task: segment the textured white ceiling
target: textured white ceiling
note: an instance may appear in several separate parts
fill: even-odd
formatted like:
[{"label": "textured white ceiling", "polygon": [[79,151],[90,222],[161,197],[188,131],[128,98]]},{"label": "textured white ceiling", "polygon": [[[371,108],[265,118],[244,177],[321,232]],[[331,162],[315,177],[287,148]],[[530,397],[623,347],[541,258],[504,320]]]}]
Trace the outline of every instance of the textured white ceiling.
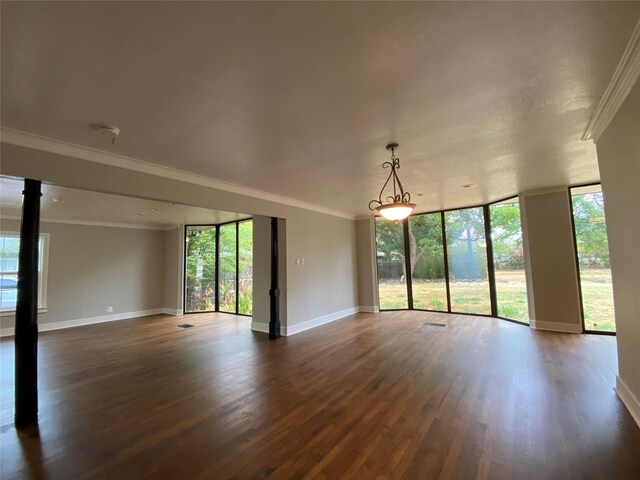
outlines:
[{"label": "textured white ceiling", "polygon": [[[42,184],[41,215],[42,220],[84,223],[114,224],[161,229],[167,229],[182,224],[213,224],[227,222],[250,217],[246,215],[168,203],[87,191]],[[23,181],[9,178],[0,178],[0,216],[7,218],[17,218],[21,217]]]},{"label": "textured white ceiling", "polygon": [[[640,12],[640,2],[367,3],[320,3],[90,2],[60,3],[2,2],[1,125],[196,173],[356,215],[367,214],[367,203],[377,195],[387,173],[379,167],[388,157],[383,145],[391,141],[400,142],[401,178],[417,203],[420,211],[448,208],[492,200],[529,189],[598,180],[595,146],[579,140],[624,50]],[[117,125],[123,132],[113,147],[90,126],[103,123]]]}]

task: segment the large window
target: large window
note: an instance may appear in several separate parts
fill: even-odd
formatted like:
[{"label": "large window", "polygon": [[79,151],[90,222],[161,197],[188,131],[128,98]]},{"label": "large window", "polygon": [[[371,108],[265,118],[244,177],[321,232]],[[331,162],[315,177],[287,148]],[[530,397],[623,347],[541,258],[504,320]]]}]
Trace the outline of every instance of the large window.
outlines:
[{"label": "large window", "polygon": [[387,310],[408,308],[408,295],[406,279],[406,268],[403,223],[376,218],[377,265],[380,308]]},{"label": "large window", "polygon": [[238,293],[238,313],[252,315],[252,281],[253,251],[253,228],[252,221],[249,220],[238,223],[238,230],[239,250],[238,248],[239,259],[238,278],[239,276]]},{"label": "large window", "polygon": [[491,314],[491,306],[487,264],[486,241],[483,210],[481,207],[477,207],[445,212],[445,222],[451,305],[451,312],[483,314]]},{"label": "large window", "polygon": [[185,312],[198,312],[215,311],[216,259],[216,226],[186,226],[186,267]]},{"label": "large window", "polygon": [[529,323],[529,319],[524,256],[520,214],[519,204],[517,197],[489,205],[490,221],[491,229],[490,234],[492,245],[496,295],[497,311],[498,316]]},{"label": "large window", "polygon": [[438,213],[411,216],[408,221],[408,226],[413,302],[413,307],[417,309],[448,311],[447,292],[445,269],[442,223],[442,215]]},{"label": "large window", "polygon": [[[18,233],[1,233],[0,239],[0,311],[13,313],[16,309],[17,297],[17,293],[20,239]],[[38,307],[41,311],[46,308],[48,254],[49,234],[40,234],[38,246]]]},{"label": "large window", "polygon": [[380,217],[376,218],[377,265],[380,305],[381,310],[410,309],[481,315],[493,315],[528,323],[527,294],[518,199],[510,199],[489,205],[447,211],[413,215],[400,222],[391,222]]},{"label": "large window", "polygon": [[236,303],[237,255],[237,223],[220,225],[219,256],[219,307],[220,311],[231,313],[236,312]]},{"label": "large window", "polygon": [[600,185],[571,188],[571,202],[573,213],[574,230],[576,243],[584,326],[586,331],[601,332],[615,332],[615,322],[612,283],[603,196]]},{"label": "large window", "polygon": [[185,229],[186,244],[185,259],[185,312],[189,313],[218,311],[246,315],[252,315],[252,274],[253,252],[253,224],[251,220],[245,220],[219,225],[188,225]]}]

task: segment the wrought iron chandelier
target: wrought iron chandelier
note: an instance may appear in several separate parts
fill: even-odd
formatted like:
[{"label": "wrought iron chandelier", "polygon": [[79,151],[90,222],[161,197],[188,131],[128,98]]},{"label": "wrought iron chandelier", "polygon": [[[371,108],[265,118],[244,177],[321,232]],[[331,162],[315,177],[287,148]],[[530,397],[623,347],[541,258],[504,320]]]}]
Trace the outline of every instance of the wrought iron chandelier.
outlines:
[{"label": "wrought iron chandelier", "polygon": [[[405,218],[412,212],[416,205],[410,202],[411,198],[409,192],[405,192],[396,172],[400,167],[399,158],[395,156],[395,150],[400,146],[396,143],[391,143],[386,146],[386,150],[391,151],[391,161],[383,162],[382,168],[391,168],[391,171],[380,192],[378,200],[369,201],[369,209],[376,211],[389,220],[400,220]],[[393,195],[387,195],[385,199],[386,203],[382,200],[385,189],[391,180],[392,181],[393,191]]]}]

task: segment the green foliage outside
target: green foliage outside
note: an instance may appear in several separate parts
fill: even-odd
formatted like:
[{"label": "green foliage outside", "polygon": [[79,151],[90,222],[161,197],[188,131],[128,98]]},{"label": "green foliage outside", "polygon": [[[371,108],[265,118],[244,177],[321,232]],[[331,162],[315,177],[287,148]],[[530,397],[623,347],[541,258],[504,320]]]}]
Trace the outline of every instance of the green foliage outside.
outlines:
[{"label": "green foliage outside", "polygon": [[188,227],[186,235],[187,256],[186,263],[187,284],[186,288],[187,312],[200,311],[210,311],[215,309],[215,298],[213,290],[215,286],[215,261],[216,256],[215,243],[215,227]]},{"label": "green foliage outside", "polygon": [[[239,243],[238,274],[236,270],[236,223],[220,226],[219,251],[219,292],[220,310],[235,313],[236,305],[236,275],[239,274],[238,309],[239,313],[252,314],[252,272],[253,250],[252,220],[239,222],[238,237]],[[216,266],[215,227],[188,227],[187,234],[187,311],[215,311],[215,272]]]},{"label": "green foliage outside", "polygon": [[[603,200],[601,192],[572,195],[575,228],[580,271],[585,326],[587,330],[602,331],[615,331],[612,287]],[[486,265],[486,253],[483,212],[481,207],[445,212],[445,220],[450,277],[452,311],[467,313],[490,313],[490,303]],[[520,215],[518,202],[490,205],[491,235],[495,269],[498,316],[529,322]],[[409,238],[414,308],[434,310],[447,310],[444,275],[444,257],[441,234],[440,213],[412,216],[409,220]],[[378,245],[378,264],[380,303],[381,309],[400,309],[408,307],[402,224],[377,219],[376,226]]]},{"label": "green foliage outside", "polygon": [[506,270],[524,269],[524,254],[523,250],[520,211],[518,203],[510,203],[506,204],[490,205],[491,233],[495,270],[505,269]]},{"label": "green foliage outside", "polygon": [[[489,293],[483,208],[471,208],[445,212],[445,222],[449,267],[452,310],[467,313],[491,313]],[[524,263],[519,207],[517,203],[490,206],[496,277],[504,271],[504,283],[497,278],[498,311],[499,315],[528,322],[528,310],[523,271]],[[446,310],[446,300],[444,254],[440,213],[411,216],[409,222],[409,239],[414,307],[437,310]],[[402,224],[377,219],[376,226],[378,245],[378,273],[381,284],[381,309],[407,308],[405,273],[404,244]]]},{"label": "green foliage outside", "polygon": [[600,331],[615,331],[613,297],[608,243],[604,207],[604,200],[601,192],[594,192],[572,195],[572,204],[583,306],[585,327],[587,330]]},{"label": "green foliage outside", "polygon": [[252,287],[253,249],[253,222],[250,220],[239,223],[239,281],[238,304],[238,313],[252,315]]},{"label": "green foliage outside", "polygon": [[409,221],[410,243],[412,247],[413,257],[412,259],[413,271],[412,279],[435,280],[444,279],[445,275],[445,270],[443,252],[443,244],[441,230],[441,215],[438,213],[410,217]]},{"label": "green foliage outside", "polygon": [[[583,294],[586,329],[596,331],[615,331],[614,310],[612,299],[612,283],[609,269],[600,268],[583,271],[581,285]],[[528,324],[528,311],[524,270],[502,270],[496,276],[496,288],[498,292],[498,314],[503,317],[518,320]],[[458,282],[457,287],[457,305],[454,303],[454,310],[466,313],[477,313],[483,309],[489,308],[490,304],[486,289],[480,282]],[[413,284],[414,308],[446,311],[446,296],[444,282],[430,281],[422,281]],[[407,308],[406,286],[397,282],[390,283],[386,282],[379,285],[380,304],[382,309],[398,309]]]},{"label": "green foliage outside", "polygon": [[219,246],[220,250],[219,257],[219,293],[220,311],[235,313],[236,302],[236,224],[229,224],[220,226],[220,235]]},{"label": "green foliage outside", "polygon": [[603,197],[601,192],[572,195],[572,203],[577,247],[579,263],[581,267],[586,267],[593,268],[597,267],[606,268],[610,268],[609,252],[605,219]]},{"label": "green foliage outside", "polygon": [[478,281],[487,279],[487,265],[483,208],[471,208],[445,212],[445,220],[450,280]]}]

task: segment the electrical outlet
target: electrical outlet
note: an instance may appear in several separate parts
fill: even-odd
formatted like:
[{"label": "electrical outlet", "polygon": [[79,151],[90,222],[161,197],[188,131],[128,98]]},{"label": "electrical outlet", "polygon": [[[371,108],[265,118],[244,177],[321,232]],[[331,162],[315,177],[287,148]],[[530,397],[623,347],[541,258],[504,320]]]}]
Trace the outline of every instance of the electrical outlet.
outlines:
[{"label": "electrical outlet", "polygon": [[108,306],[107,308],[107,312],[109,313],[113,312],[113,308],[112,306]]},{"label": "electrical outlet", "polygon": [[303,258],[300,259],[300,264],[303,265],[305,264],[305,259]]}]

